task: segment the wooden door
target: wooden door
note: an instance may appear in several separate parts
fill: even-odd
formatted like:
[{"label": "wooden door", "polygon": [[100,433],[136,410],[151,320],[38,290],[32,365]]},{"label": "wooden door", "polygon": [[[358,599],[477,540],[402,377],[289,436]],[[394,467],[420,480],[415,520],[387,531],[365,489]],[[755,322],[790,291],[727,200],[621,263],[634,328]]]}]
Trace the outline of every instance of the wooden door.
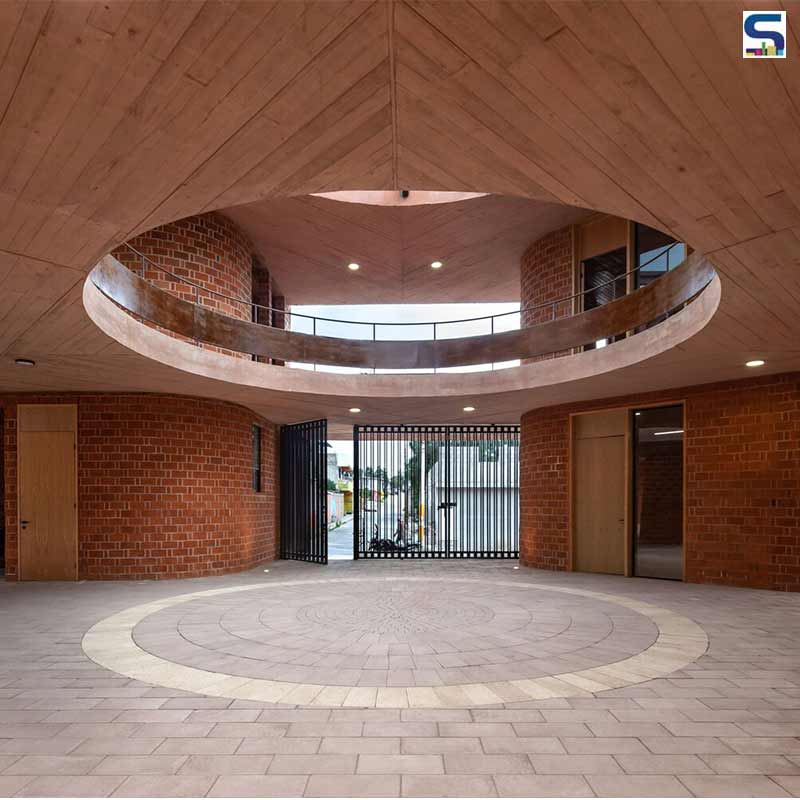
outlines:
[{"label": "wooden door", "polygon": [[625,574],[627,559],[627,518],[628,488],[627,484],[628,420],[627,412],[623,410],[581,415],[573,418],[573,568],[579,571],[616,574]]},{"label": "wooden door", "polygon": [[77,413],[76,406],[19,405],[18,410],[18,509],[19,575],[21,580],[77,580],[77,478],[76,455]]}]

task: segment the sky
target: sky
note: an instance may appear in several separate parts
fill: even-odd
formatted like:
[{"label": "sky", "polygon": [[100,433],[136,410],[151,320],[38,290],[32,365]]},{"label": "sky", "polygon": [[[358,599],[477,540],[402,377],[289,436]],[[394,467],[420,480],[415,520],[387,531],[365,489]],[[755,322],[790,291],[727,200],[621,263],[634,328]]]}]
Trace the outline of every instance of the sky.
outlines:
[{"label": "sky", "polygon": [[[494,333],[520,328],[519,303],[449,303],[443,304],[324,305],[291,306],[290,326],[293,331],[328,336],[357,339],[373,339],[373,325],[318,320],[314,329],[312,321],[296,315],[302,314],[337,320],[381,323],[376,329],[377,339],[398,340],[433,339],[433,320],[438,323],[504,314],[494,320]],[[487,319],[475,321],[436,324],[436,339],[442,339],[492,333],[492,323]],[[442,370],[448,372],[467,372],[491,369],[491,364]],[[357,373],[365,370],[319,366],[320,371]],[[412,372],[415,370],[378,370],[378,372]],[[520,362],[508,362],[494,367],[515,366]],[[312,368],[308,365],[292,363],[293,367]],[[395,323],[427,323],[413,326]]]}]

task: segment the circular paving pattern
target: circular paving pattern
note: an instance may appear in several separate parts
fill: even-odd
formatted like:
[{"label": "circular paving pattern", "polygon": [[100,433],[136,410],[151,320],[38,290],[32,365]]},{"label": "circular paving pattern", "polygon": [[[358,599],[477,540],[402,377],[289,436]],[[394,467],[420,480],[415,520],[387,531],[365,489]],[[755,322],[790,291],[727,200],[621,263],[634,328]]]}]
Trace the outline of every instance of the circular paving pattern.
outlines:
[{"label": "circular paving pattern", "polygon": [[462,578],[361,578],[251,584],[180,595],[128,609],[96,624],[83,638],[84,652],[98,664],[138,680],[210,695],[275,702],[332,706],[427,707],[459,707],[586,694],[638,683],[678,670],[704,653],[708,643],[704,631],[690,619],[636,600],[581,589],[513,581],[492,581]]}]

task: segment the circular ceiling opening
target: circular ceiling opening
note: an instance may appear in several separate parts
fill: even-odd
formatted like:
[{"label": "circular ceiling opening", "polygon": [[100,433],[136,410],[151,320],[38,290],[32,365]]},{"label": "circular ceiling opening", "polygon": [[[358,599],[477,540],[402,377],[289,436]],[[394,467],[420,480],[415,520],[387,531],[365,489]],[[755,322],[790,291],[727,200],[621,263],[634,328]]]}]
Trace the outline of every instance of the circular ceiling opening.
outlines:
[{"label": "circular ceiling opening", "polygon": [[380,206],[412,206],[451,203],[482,197],[487,193],[453,192],[445,191],[411,190],[383,191],[363,190],[365,191],[339,191],[315,194],[315,196],[342,202]]}]

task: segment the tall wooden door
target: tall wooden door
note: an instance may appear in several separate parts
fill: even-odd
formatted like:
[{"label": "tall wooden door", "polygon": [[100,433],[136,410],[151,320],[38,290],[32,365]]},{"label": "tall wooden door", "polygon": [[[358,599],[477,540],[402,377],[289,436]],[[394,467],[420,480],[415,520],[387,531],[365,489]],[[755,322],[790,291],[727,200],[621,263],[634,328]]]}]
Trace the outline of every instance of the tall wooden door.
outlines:
[{"label": "tall wooden door", "polygon": [[628,493],[627,469],[628,435],[628,416],[626,410],[614,410],[607,412],[580,415],[573,418],[573,478],[572,493],[573,515],[573,568],[579,571],[618,574],[625,574],[627,557],[627,515]]},{"label": "tall wooden door", "polygon": [[76,457],[77,407],[73,405],[19,405],[18,410],[18,528],[19,576],[21,580],[77,580],[77,474]]}]

